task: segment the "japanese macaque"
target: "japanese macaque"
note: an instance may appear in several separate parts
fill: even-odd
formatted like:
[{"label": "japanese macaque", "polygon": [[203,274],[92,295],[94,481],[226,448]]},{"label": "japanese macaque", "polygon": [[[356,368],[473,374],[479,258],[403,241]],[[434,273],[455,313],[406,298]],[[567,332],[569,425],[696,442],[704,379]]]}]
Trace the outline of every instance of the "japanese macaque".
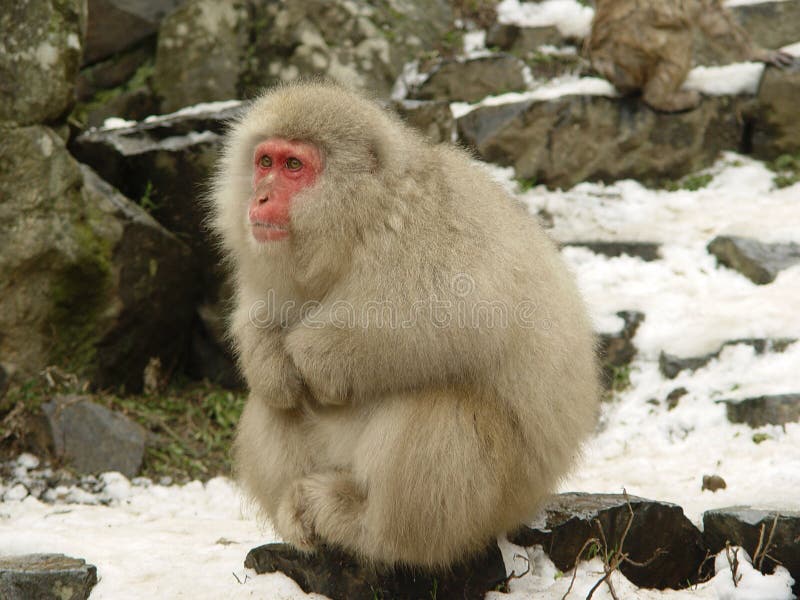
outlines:
[{"label": "japanese macaque", "polygon": [[699,92],[680,89],[692,65],[693,31],[697,27],[716,44],[728,48],[743,60],[761,61],[781,66],[791,64],[792,56],[784,52],[767,50],[754,45],[746,32],[725,9],[721,0],[596,0],[596,9],[590,35],[586,43],[593,67],[623,94],[641,91],[643,101],[656,110],[671,112],[686,110],[696,107],[700,101]]},{"label": "japanese macaque", "polygon": [[529,519],[572,464],[585,437],[596,427],[598,384],[590,324],[576,286],[555,247],[529,215],[468,154],[453,148],[431,145],[382,108],[358,94],[323,82],[280,86],[262,96],[232,125],[214,184],[212,220],[233,266],[238,301],[230,327],[250,394],[237,431],[235,467],[243,485],[286,541],[305,551],[324,545],[340,547],[369,564],[445,568],[481,550],[496,537]]}]

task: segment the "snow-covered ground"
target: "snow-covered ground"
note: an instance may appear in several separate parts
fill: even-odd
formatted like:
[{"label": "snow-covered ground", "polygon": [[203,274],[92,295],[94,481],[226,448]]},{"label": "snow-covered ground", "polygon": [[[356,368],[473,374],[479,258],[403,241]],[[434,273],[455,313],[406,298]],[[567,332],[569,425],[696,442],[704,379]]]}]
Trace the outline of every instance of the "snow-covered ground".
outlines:
[{"label": "snow-covered ground", "polygon": [[[653,191],[627,180],[611,185],[581,184],[566,192],[535,188],[520,196],[534,213],[545,208],[556,220],[551,234],[560,241],[595,240],[648,241],[661,243],[661,259],[651,262],[629,257],[606,258],[579,247],[567,247],[563,254],[575,272],[598,329],[612,331],[622,325],[615,312],[634,309],[647,315],[633,340],[640,352],[631,369],[631,386],[604,407],[601,430],[585,449],[583,459],[561,486],[562,491],[621,492],[678,503],[697,525],[705,509],[740,504],[800,510],[800,424],[762,427],[766,440],[755,444],[750,427],[728,423],[720,399],[800,391],[800,342],[780,353],[757,355],[747,346],[728,347],[705,367],[668,381],[659,374],[657,362],[660,350],[687,357],[717,350],[723,341],[747,337],[800,338],[800,265],[787,269],[770,285],[757,286],[735,271],[719,267],[704,247],[717,234],[738,234],[766,241],[800,241],[800,184],[778,190],[772,184],[772,174],[762,163],[730,153],[711,169],[713,181],[701,191]],[[46,503],[27,495],[24,488],[0,488],[0,555],[58,551],[96,564],[100,580],[91,598],[257,598],[286,599],[307,597],[292,581],[280,574],[256,576],[242,567],[248,549],[277,538],[267,525],[260,523],[229,480],[219,479],[167,487],[143,482],[133,485],[118,474],[109,474],[101,494],[61,490],[62,501]],[[744,584],[732,591],[728,572],[697,588],[680,591],[637,590],[619,574],[614,574],[619,598],[667,599],[712,598],[788,598],[786,571],[767,577],[745,568]],[[540,550],[531,551],[532,573],[511,582],[512,595],[490,594],[491,600],[561,599],[572,576],[559,574]],[[601,575],[601,565],[596,561],[580,564],[570,598],[583,598]],[[722,475],[728,487],[715,493],[701,490],[702,476],[710,474]],[[678,386],[689,391],[671,411],[663,399]],[[506,546],[509,565],[523,572],[526,562],[512,557],[525,549]],[[515,190],[511,170],[491,167],[493,174]],[[18,477],[35,467],[36,460],[24,456],[18,464]],[[610,598],[602,586],[593,598]]]}]

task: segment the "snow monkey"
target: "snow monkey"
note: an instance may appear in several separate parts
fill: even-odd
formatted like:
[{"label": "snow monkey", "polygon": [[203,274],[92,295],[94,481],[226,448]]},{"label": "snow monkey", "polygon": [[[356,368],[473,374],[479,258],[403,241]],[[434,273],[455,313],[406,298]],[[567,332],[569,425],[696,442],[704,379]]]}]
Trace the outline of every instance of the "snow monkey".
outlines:
[{"label": "snow monkey", "polygon": [[371,100],[335,85],[309,82],[281,86],[262,95],[231,128],[214,183],[211,219],[232,264],[237,298],[230,328],[250,393],[236,433],[235,462],[238,478],[283,539],[308,552],[321,545],[341,547],[369,565],[445,568],[480,551],[496,537],[530,518],[572,463],[585,436],[595,428],[598,390],[591,325],[575,285],[556,249],[536,223],[477,163],[461,150],[428,143]]},{"label": "snow monkey", "polygon": [[696,26],[714,42],[733,51],[742,60],[756,60],[783,66],[792,63],[792,57],[784,52],[767,50],[754,45],[746,32],[725,9],[721,0],[596,0],[596,10],[590,35],[585,44],[594,68],[624,94],[642,90],[643,101],[655,109],[670,112],[692,109],[700,103],[700,95],[697,91],[680,89],[692,65],[693,31]]}]

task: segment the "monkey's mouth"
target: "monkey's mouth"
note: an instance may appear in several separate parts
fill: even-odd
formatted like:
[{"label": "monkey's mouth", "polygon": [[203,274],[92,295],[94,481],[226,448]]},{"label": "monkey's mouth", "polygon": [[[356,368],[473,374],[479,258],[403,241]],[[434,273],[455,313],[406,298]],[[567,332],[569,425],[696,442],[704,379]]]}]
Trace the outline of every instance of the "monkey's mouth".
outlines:
[{"label": "monkey's mouth", "polygon": [[277,241],[288,237],[289,233],[288,229],[286,227],[272,223],[256,221],[251,223],[253,237],[259,242]]}]

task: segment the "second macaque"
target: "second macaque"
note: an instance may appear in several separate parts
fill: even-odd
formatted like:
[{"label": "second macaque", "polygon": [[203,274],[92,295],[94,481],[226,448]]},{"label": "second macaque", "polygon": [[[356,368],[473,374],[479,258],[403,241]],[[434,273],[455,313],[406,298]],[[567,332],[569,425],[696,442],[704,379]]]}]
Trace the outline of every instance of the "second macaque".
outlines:
[{"label": "second macaque", "polygon": [[593,67],[624,95],[641,91],[644,102],[656,110],[673,112],[691,109],[699,105],[700,97],[697,91],[680,89],[692,65],[694,29],[699,28],[713,43],[731,50],[741,60],[761,61],[781,66],[792,63],[792,57],[784,52],[768,50],[753,44],[748,34],[725,9],[721,0],[596,0],[596,11],[587,45]]}]

